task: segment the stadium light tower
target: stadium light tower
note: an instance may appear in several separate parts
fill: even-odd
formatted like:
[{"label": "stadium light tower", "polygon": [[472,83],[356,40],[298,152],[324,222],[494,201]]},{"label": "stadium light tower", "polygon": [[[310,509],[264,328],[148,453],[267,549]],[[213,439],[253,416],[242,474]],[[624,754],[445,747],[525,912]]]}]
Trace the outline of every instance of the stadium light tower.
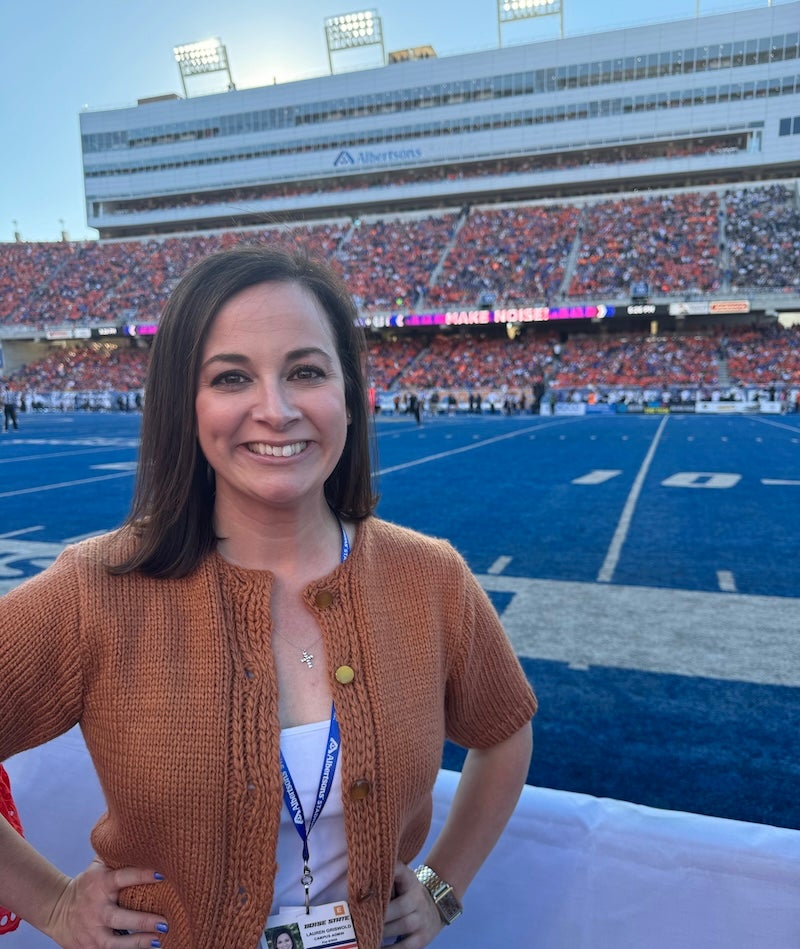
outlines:
[{"label": "stadium light tower", "polygon": [[498,41],[498,45],[502,47],[502,34],[501,30],[502,24],[527,19],[558,14],[560,18],[560,34],[562,39],[564,35],[563,10],[563,0],[497,0]]},{"label": "stadium light tower", "polygon": [[184,95],[188,99],[186,78],[197,75],[223,71],[227,74],[229,91],[235,89],[230,69],[226,48],[217,37],[206,40],[174,47],[173,52],[180,71]]},{"label": "stadium light tower", "polygon": [[381,63],[385,65],[385,53],[381,19],[376,10],[365,10],[326,18],[324,22],[330,72],[333,73],[332,52],[374,45],[381,45]]}]

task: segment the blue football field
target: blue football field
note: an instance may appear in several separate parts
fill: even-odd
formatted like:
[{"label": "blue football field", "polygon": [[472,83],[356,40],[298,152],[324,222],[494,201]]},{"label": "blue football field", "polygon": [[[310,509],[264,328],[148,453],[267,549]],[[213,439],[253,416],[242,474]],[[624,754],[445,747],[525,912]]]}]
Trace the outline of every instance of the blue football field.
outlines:
[{"label": "blue football field", "polygon": [[[377,419],[379,515],[454,542],[495,604],[540,702],[529,783],[655,806],[800,829],[800,643],[800,565],[796,543],[800,527],[800,416],[599,416],[552,418],[524,415],[425,419],[421,427],[405,416]],[[134,415],[75,414],[21,415],[19,431],[0,435],[0,593],[46,566],[67,543],[118,525],[128,509],[137,454],[139,419]],[[458,768],[462,752],[448,745],[444,765]]]}]

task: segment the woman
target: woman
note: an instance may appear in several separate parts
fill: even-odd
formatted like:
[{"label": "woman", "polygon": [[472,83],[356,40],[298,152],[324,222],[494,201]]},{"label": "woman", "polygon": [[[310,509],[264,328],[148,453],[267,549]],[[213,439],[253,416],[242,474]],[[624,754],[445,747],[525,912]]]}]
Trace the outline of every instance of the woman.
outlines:
[{"label": "woman", "polygon": [[288,929],[282,928],[272,933],[272,945],[270,949],[293,949],[297,949],[292,933]]},{"label": "woman", "polygon": [[[241,247],[204,259],[180,281],[166,307],[153,346],[146,393],[137,484],[130,517],[119,531],[69,547],[53,566],[0,599],[0,761],[80,724],[109,807],[91,834],[97,860],[74,879],[62,875],[0,821],[0,901],[65,947],[256,948],[266,923],[275,927],[327,902],[347,907],[361,949],[404,938],[404,949],[421,949],[460,912],[460,899],[510,816],[528,771],[535,700],[490,604],[463,561],[448,544],[381,521],[373,513],[363,342],[353,301],[327,266],[275,249]],[[448,821],[421,868],[408,868],[430,829],[431,797],[445,736],[470,749]]]}]

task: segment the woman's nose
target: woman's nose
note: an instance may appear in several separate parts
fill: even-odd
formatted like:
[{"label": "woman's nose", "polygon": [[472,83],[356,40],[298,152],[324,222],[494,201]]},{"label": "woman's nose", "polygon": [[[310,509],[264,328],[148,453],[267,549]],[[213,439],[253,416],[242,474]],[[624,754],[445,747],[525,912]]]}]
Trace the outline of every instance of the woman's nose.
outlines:
[{"label": "woman's nose", "polygon": [[291,393],[279,383],[266,383],[258,386],[256,401],[253,407],[252,414],[255,419],[266,422],[274,427],[282,428],[299,418],[300,414],[291,397]]}]

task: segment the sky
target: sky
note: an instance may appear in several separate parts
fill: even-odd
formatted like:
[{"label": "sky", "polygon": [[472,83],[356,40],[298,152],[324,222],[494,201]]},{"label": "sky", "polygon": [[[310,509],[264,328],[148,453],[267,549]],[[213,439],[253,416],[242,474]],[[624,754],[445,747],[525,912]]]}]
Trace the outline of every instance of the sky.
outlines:
[{"label": "sky", "polygon": [[[86,225],[79,126],[80,111],[134,106],[139,98],[182,91],[180,74],[172,52],[175,46],[217,36],[225,45],[235,86],[241,89],[329,74],[324,18],[374,8],[381,18],[386,51],[431,44],[440,57],[498,47],[497,0],[350,0],[297,0],[290,4],[271,0],[139,0],[121,3],[104,0],[28,0],[2,3],[3,60],[0,99],[0,242],[12,241],[17,230],[25,241],[56,241],[64,229],[72,241],[96,238],[97,232]],[[668,0],[657,6],[638,0],[564,0],[564,36],[569,36],[696,16],[699,0]],[[557,39],[561,28],[558,15],[503,25],[502,46]],[[334,72],[380,64],[380,47],[333,55]],[[766,0],[700,0],[701,16],[768,4]],[[187,81],[189,95],[210,90],[204,84],[223,81],[223,73]]]}]

